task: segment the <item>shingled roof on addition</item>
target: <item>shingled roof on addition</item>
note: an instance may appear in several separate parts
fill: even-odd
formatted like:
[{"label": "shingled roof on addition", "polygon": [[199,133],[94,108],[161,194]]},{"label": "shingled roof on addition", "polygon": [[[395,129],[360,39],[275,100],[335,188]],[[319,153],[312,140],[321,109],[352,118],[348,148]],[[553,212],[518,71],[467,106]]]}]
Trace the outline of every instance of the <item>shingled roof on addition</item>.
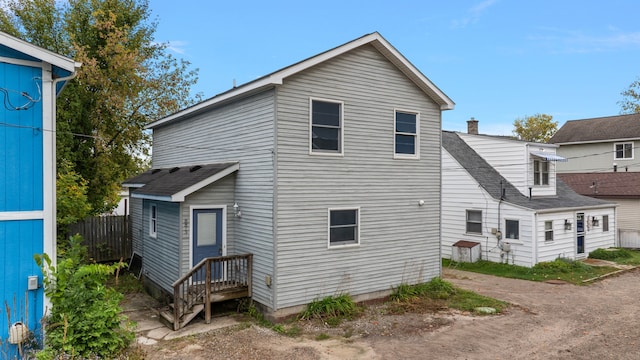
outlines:
[{"label": "shingled roof on addition", "polygon": [[607,141],[631,139],[640,138],[640,114],[629,114],[624,115],[567,121],[554,135],[549,141],[549,143],[558,144],[564,144]]},{"label": "shingled roof on addition", "polygon": [[640,198],[640,172],[608,172],[604,173],[564,173],[557,175],[575,191],[581,194],[593,197],[608,198]]},{"label": "shingled roof on addition", "polygon": [[[530,198],[524,195],[454,132],[442,131],[442,146],[468,173],[489,195],[495,199],[533,210],[545,210],[571,208],[579,208],[605,206],[611,206],[610,202],[581,195],[577,193],[559,179],[556,179],[556,196]],[[501,195],[504,188],[504,197]]]},{"label": "shingled roof on addition", "polygon": [[223,163],[203,165],[196,165],[181,167],[151,169],[141,174],[129,179],[122,184],[126,187],[135,188],[131,195],[133,197],[165,201],[180,202],[184,201],[185,196],[189,195],[196,191],[221,179],[234,172],[239,170],[239,163],[235,162]]}]

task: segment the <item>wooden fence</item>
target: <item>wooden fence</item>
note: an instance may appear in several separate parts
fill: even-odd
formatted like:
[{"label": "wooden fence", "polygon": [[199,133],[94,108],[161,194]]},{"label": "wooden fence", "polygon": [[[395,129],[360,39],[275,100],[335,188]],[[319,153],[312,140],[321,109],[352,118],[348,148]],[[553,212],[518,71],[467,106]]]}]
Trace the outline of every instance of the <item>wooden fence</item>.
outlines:
[{"label": "wooden fence", "polygon": [[69,227],[69,235],[80,234],[83,238],[83,244],[87,246],[89,257],[97,262],[106,262],[119,261],[121,258],[126,260],[130,258],[132,253],[132,246],[129,214],[122,216],[101,216],[88,218]]}]

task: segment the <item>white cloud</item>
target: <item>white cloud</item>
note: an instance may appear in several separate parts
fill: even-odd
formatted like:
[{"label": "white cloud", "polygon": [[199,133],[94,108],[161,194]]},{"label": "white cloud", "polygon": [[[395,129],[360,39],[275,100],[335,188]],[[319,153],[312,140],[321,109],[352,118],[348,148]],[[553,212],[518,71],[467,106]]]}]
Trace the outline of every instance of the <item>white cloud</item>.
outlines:
[{"label": "white cloud", "polygon": [[630,48],[636,48],[640,49],[640,32],[624,32],[612,27],[608,27],[608,32],[603,34],[586,34],[580,31],[572,31],[560,29],[548,28],[543,29],[549,34],[544,35],[530,36],[529,39],[540,43],[555,53],[583,53],[606,52]]},{"label": "white cloud", "polygon": [[185,49],[188,44],[187,42],[178,40],[174,40],[176,41],[169,41],[168,44],[168,49],[178,54],[184,54],[186,50]]},{"label": "white cloud", "polygon": [[485,0],[472,7],[467,10],[468,15],[460,19],[456,19],[452,21],[452,27],[457,28],[462,28],[468,25],[477,23],[485,12],[485,11],[496,3],[497,3],[497,0]]}]

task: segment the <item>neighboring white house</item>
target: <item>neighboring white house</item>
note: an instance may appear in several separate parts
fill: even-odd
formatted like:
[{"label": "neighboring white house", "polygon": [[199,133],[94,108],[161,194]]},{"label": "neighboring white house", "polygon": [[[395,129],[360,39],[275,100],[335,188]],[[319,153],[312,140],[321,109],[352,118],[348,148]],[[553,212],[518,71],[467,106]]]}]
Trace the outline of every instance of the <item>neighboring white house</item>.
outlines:
[{"label": "neighboring white house", "polygon": [[205,257],[253,253],[252,299],[273,316],[290,314],[315,299],[345,293],[361,299],[384,296],[401,283],[421,283],[441,275],[440,254],[440,147],[441,111],[453,108],[454,103],[378,33],[372,33],[233,89],[148,125],[153,132],[153,169],[125,183],[130,187],[134,250],[141,255],[144,279],[169,293],[173,290],[172,283]]},{"label": "neighboring white house", "polygon": [[[480,243],[482,259],[530,267],[540,262],[561,258],[578,259],[586,257],[591,250],[615,246],[615,204],[577,194],[556,177],[556,163],[567,160],[555,154],[557,145],[524,142],[507,137],[462,133],[442,131],[442,240],[441,245],[443,258],[451,258],[454,250],[452,245],[460,240]],[[470,129],[477,129],[477,121],[475,127],[470,125]]]}]

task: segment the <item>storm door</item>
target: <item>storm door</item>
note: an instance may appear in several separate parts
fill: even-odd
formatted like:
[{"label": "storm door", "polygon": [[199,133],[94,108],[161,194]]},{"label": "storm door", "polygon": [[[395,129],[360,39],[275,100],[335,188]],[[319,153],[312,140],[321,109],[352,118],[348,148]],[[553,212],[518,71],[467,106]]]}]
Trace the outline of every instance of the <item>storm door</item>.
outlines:
[{"label": "storm door", "polygon": [[[223,255],[223,232],[222,209],[193,209],[192,219],[192,247],[193,251],[192,266],[196,265],[202,260],[208,257],[217,257]],[[216,265],[212,270],[212,279],[217,279],[221,278],[220,262]]]},{"label": "storm door", "polygon": [[585,225],[584,213],[577,213],[576,220],[576,233],[577,237],[576,250],[576,254],[580,255],[585,253]]}]

